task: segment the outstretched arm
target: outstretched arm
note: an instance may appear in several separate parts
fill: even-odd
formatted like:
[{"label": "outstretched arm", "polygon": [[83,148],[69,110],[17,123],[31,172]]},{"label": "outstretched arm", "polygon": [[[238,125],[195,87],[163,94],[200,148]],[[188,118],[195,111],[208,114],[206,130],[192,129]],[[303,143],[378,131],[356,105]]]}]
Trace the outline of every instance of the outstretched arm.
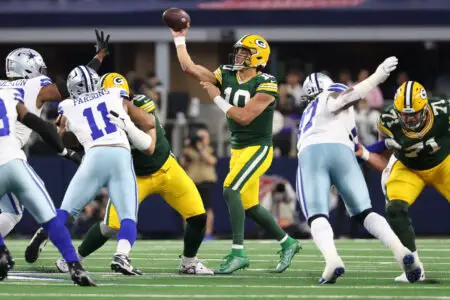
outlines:
[{"label": "outstretched arm", "polygon": [[[37,106],[41,107],[45,101],[60,101],[69,97],[70,97],[69,93],[66,86],[66,81],[64,81],[47,85],[42,88],[39,93],[37,99]],[[108,49],[109,39],[110,35],[105,35],[103,31],[98,31],[96,28],[95,32],[96,36],[96,54],[94,57],[87,65],[96,71],[99,69],[103,60],[109,53]]]},{"label": "outstretched arm", "polygon": [[189,27],[189,23],[187,28],[182,30],[178,32],[171,30],[176,48],[178,60],[183,71],[189,74],[194,77],[200,81],[210,82],[210,83],[216,84],[216,79],[213,73],[209,70],[203,66],[195,64],[192,60],[187,50],[186,43],[186,37]]},{"label": "outstretched arm", "polygon": [[369,77],[361,82],[357,84],[351,89],[343,93],[332,93],[329,98],[327,102],[327,106],[330,111],[335,112],[347,108],[352,105],[356,104],[360,99],[364,99],[367,95],[372,89],[385,81],[389,77],[390,73],[396,69],[399,60],[395,57],[390,57],[386,59],[380,64],[375,72]]}]

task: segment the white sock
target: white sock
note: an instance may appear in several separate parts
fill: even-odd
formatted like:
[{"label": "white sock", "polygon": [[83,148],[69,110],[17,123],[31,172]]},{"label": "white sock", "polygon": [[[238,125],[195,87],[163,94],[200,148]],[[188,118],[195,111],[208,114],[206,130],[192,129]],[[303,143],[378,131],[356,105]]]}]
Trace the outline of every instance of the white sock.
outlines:
[{"label": "white sock", "polygon": [[1,213],[0,216],[0,233],[3,238],[7,236],[15,226],[21,219],[22,215],[16,215],[8,213]]},{"label": "white sock", "polygon": [[193,258],[185,257],[183,254],[181,257],[183,265],[184,264],[189,264],[193,263],[196,259],[196,257],[191,257]]},{"label": "white sock", "polygon": [[125,239],[122,239],[118,241],[116,253],[121,254],[128,256],[131,250],[131,245],[129,241]]},{"label": "white sock", "polygon": [[387,222],[385,218],[376,213],[372,212],[368,214],[364,220],[364,226],[372,235],[378,239],[386,246],[391,249],[395,257],[398,262],[402,262],[403,257],[410,252],[401,242],[397,236],[393,231]]},{"label": "white sock", "polygon": [[334,234],[330,224],[327,219],[323,217],[318,217],[320,218],[314,219],[311,223],[311,234],[316,245],[319,249],[327,262],[339,256],[338,255],[334,241]]}]

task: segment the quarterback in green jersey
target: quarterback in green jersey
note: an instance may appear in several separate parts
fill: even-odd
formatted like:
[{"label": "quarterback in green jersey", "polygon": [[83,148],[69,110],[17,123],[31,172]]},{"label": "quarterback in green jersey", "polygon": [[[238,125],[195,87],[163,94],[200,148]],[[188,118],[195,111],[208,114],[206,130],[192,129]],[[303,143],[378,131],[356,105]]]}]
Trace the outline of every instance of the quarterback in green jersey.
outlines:
[{"label": "quarterback in green jersey", "polygon": [[181,66],[184,71],[199,80],[211,98],[226,115],[231,136],[231,152],[230,171],[227,176],[224,183],[223,195],[228,205],[233,236],[232,248],[230,254],[225,257],[225,261],[214,270],[215,274],[229,274],[235,271],[249,266],[249,260],[245,253],[243,244],[245,217],[250,217],[261,227],[274,236],[281,243],[280,260],[274,272],[282,272],[288,268],[294,256],[300,249],[299,243],[284,232],[275,221],[271,214],[259,204],[259,179],[267,170],[270,166],[273,158],[272,135],[272,127],[275,102],[278,97],[278,87],[275,77],[260,71],[266,66],[269,59],[270,49],[268,42],[262,37],[258,35],[244,35],[234,46],[231,64],[220,66],[213,72],[200,65],[195,64],[187,51],[185,37],[189,27],[178,32],[172,31],[179,61]]},{"label": "quarterback in green jersey", "polygon": [[[394,150],[389,162],[382,175],[382,186],[387,202],[386,211],[389,224],[405,246],[415,255],[417,261],[419,261],[415,240],[415,235],[411,220],[408,214],[408,209],[415,201],[425,187],[431,185],[450,202],[450,159],[448,155],[450,139],[449,127],[450,115],[450,102],[446,99],[428,98],[425,88],[419,82],[409,81],[404,83],[398,88],[393,105],[386,107],[383,111],[378,122],[379,131],[382,137],[394,139],[401,148]],[[408,282],[405,273],[394,279],[398,282]],[[421,282],[426,278],[422,266]]]},{"label": "quarterback in green jersey", "polygon": [[[185,219],[186,223],[183,252],[179,269],[179,273],[194,275],[212,275],[213,271],[207,268],[196,256],[203,239],[206,225],[206,213],[199,193],[194,183],[179,164],[173,155],[164,130],[155,114],[156,107],[153,101],[145,95],[134,95],[132,101],[135,106],[142,108],[142,112],[154,115],[155,121],[155,129],[149,130],[154,142],[151,156],[136,149],[132,149],[133,166],[135,170],[138,193],[138,203],[141,204],[149,195],[158,194]],[[114,236],[120,227],[119,217],[113,205],[108,201],[104,222],[94,224],[89,230],[78,249],[79,258],[82,260],[105,244],[110,238]],[[101,77],[98,85],[102,88],[108,88],[119,87],[129,92],[128,84],[125,78],[117,73],[107,73]],[[134,268],[129,262],[113,270],[129,275],[142,275],[141,271]],[[68,272],[67,264],[63,259],[59,259],[56,263],[57,268],[62,272]]]}]

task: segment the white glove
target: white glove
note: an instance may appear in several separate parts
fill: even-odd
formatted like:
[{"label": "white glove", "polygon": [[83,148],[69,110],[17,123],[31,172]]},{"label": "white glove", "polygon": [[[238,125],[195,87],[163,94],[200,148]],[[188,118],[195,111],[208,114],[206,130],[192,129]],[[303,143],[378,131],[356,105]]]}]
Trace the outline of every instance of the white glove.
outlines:
[{"label": "white glove", "polygon": [[398,144],[395,140],[391,138],[387,138],[386,140],[385,138],[385,144],[388,149],[392,149],[392,148],[396,149],[400,149],[402,148],[400,144]]},{"label": "white glove", "polygon": [[127,114],[124,116],[119,116],[116,112],[112,111],[109,112],[107,116],[112,124],[114,124],[118,127],[127,132],[128,132],[130,128],[135,127],[134,123],[133,122],[130,118],[128,114]]},{"label": "white glove", "polygon": [[390,73],[394,71],[397,67],[398,63],[398,59],[394,56],[393,56],[384,60],[378,67],[375,73],[381,77],[380,79],[383,78],[383,82],[389,77]]}]

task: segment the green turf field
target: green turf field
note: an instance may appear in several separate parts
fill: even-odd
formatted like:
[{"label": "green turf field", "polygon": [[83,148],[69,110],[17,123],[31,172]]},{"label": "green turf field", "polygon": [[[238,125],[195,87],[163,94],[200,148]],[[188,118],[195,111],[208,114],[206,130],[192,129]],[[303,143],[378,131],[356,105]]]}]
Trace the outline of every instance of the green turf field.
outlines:
[{"label": "green turf field", "polygon": [[[58,255],[54,246],[47,246],[36,264],[32,265],[25,263],[23,257],[26,241],[6,240],[7,244],[17,262],[15,270],[6,281],[0,283],[0,299],[90,299],[99,298],[122,299],[303,299],[450,299],[450,240],[420,240],[418,244],[422,260],[426,265],[427,279],[437,279],[440,283],[395,284],[392,279],[401,272],[399,266],[395,264],[390,252],[377,241],[371,240],[337,240],[338,249],[346,265],[346,274],[334,285],[319,286],[316,281],[321,274],[323,267],[322,259],[311,241],[303,241],[303,250],[296,257],[291,268],[282,274],[272,274],[267,271],[276,266],[278,245],[271,241],[247,241],[246,247],[250,260],[250,268],[228,276],[189,276],[177,274],[178,258],[182,245],[181,241],[137,241],[132,253],[133,263],[146,273],[140,277],[127,277],[111,273],[109,264],[116,245],[112,240],[86,261],[85,265],[99,285],[95,288],[74,286],[67,275],[55,273],[54,262]],[[203,244],[199,256],[211,267],[217,266],[230,247],[230,241],[212,241]]]}]

